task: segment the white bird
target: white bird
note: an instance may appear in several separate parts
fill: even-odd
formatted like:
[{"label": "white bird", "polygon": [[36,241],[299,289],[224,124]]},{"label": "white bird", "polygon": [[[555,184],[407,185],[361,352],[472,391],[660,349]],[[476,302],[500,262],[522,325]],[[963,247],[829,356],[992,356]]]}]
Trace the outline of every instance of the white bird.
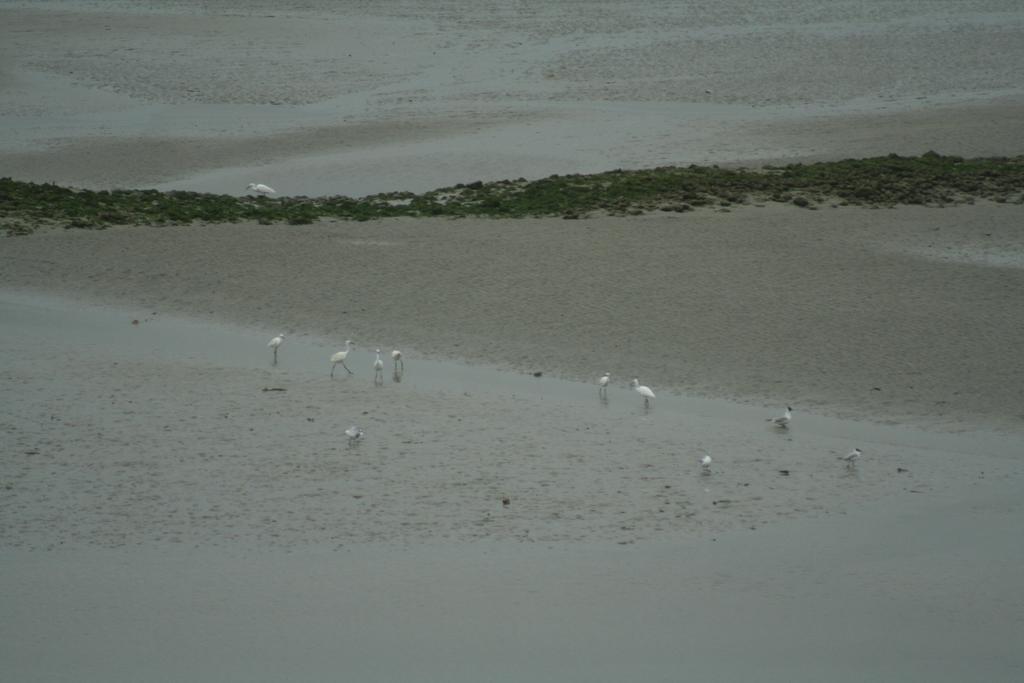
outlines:
[{"label": "white bird", "polygon": [[700,462],[701,467],[704,473],[710,473],[710,467],[712,462],[712,458],[706,454],[701,457]]},{"label": "white bird", "polygon": [[767,418],[765,421],[772,422],[775,427],[786,429],[788,427],[792,417],[792,407],[787,406],[785,413],[781,416],[774,418]]},{"label": "white bird", "polygon": [[278,349],[283,342],[285,335],[281,334],[276,336],[269,341],[267,346],[273,349],[273,362],[276,366],[277,361],[277,357]]},{"label": "white bird", "polygon": [[249,183],[246,190],[253,191],[262,196],[268,196],[276,193],[276,190],[262,183]]},{"label": "white bird", "polygon": [[350,351],[355,347],[354,343],[350,340],[346,340],[345,345],[346,346],[345,350],[339,351],[333,354],[330,359],[332,364],[331,369],[331,377],[333,378],[335,369],[337,364],[341,363],[350,374],[355,374],[345,365],[345,360]]},{"label": "white bird", "polygon": [[344,433],[348,436],[349,444],[362,440],[364,436],[364,431],[360,427],[353,425],[346,429]]},{"label": "white bird", "polygon": [[638,378],[634,378],[631,382],[631,386],[644,398],[644,406],[648,408],[650,400],[655,398],[654,392],[648,387],[644,385],[640,385]]},{"label": "white bird", "polygon": [[376,348],[376,358],[373,365],[375,373],[374,383],[379,385],[383,385],[383,368],[384,364],[381,355],[381,348]]},{"label": "white bird", "polygon": [[598,382],[599,386],[599,394],[606,394],[608,385],[610,380],[610,373],[605,371],[605,374],[599,378]]},{"label": "white bird", "polygon": [[398,370],[399,366],[404,370],[404,361],[402,357],[402,353],[399,349],[394,349],[391,353],[391,357],[393,361],[395,369]]},{"label": "white bird", "polygon": [[840,460],[844,460],[847,464],[847,466],[851,467],[855,465],[856,460],[860,458],[863,452],[858,448],[854,448],[851,452],[844,456],[839,457]]}]

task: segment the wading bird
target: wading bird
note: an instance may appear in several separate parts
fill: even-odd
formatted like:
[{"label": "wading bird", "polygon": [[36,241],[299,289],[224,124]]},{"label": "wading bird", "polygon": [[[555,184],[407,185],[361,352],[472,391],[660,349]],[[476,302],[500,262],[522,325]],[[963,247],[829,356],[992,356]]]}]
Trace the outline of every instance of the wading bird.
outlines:
[{"label": "wading bird", "polygon": [[345,365],[345,360],[350,351],[355,347],[354,343],[350,340],[346,340],[345,345],[346,346],[345,350],[339,351],[333,354],[330,359],[332,364],[331,369],[331,377],[333,378],[336,365],[340,363],[351,374],[355,374]]},{"label": "wading bird", "polygon": [[655,398],[654,392],[648,387],[644,385],[640,385],[638,378],[634,378],[631,382],[631,386],[643,397],[645,407],[649,407],[650,401]]},{"label": "wading bird", "polygon": [[599,378],[598,382],[599,386],[599,394],[606,396],[607,394],[607,389],[610,379],[610,373],[605,372],[605,374]]},{"label": "wading bird", "polygon": [[397,373],[400,366],[404,372],[404,361],[402,357],[402,351],[396,349],[391,352],[391,357],[394,364],[394,368]]},{"label": "wading bird", "polygon": [[249,183],[247,186],[247,190],[255,192],[259,195],[264,196],[268,196],[276,193],[276,190],[264,184],[258,183]]},{"label": "wading bird", "polygon": [[346,429],[345,432],[348,438],[349,444],[353,444],[363,439],[364,435],[364,431],[360,427],[353,425]]},{"label": "wading bird", "polygon": [[767,418],[766,421],[771,422],[776,427],[784,429],[788,428],[792,417],[792,407],[787,406],[785,413],[779,417],[773,418]]},{"label": "wading bird", "polygon": [[840,456],[839,459],[845,461],[848,467],[854,467],[856,462],[861,456],[863,452],[858,448],[854,448],[851,452],[844,456]]},{"label": "wading bird", "polygon": [[383,376],[383,368],[384,364],[381,356],[381,352],[380,348],[376,348],[376,357],[373,366],[375,372],[374,383],[377,385],[383,385],[384,381]]},{"label": "wading bird", "polygon": [[278,349],[283,342],[285,335],[281,334],[271,339],[268,343],[268,347],[272,348],[273,352],[273,364],[276,365],[277,363],[277,359]]}]

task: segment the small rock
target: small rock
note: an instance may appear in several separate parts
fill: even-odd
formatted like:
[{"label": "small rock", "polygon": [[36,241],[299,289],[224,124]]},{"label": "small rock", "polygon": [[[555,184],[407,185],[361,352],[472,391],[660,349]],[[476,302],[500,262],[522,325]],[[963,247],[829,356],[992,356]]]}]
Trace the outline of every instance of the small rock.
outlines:
[{"label": "small rock", "polygon": [[507,496],[502,498],[502,502],[503,506],[509,506],[511,501],[509,497]]},{"label": "small rock", "polygon": [[778,470],[778,473],[783,476],[789,476],[790,474],[790,470],[786,469],[780,469],[782,470]]}]

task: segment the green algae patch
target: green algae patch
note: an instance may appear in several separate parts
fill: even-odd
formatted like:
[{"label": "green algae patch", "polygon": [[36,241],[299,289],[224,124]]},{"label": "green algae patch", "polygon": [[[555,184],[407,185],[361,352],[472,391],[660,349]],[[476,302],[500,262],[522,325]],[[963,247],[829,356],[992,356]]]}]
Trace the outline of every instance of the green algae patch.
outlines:
[{"label": "green algae patch", "polygon": [[1020,203],[1024,200],[1024,156],[966,159],[929,152],[917,157],[890,156],[748,169],[711,166],[663,167],[643,170],[618,170],[586,175],[556,175],[537,180],[518,179],[462,184],[421,193],[391,192],[361,197],[243,197],[179,191],[162,192],[143,189],[88,190],[0,178],[0,229],[11,235],[27,234],[42,225],[96,230],[113,225],[153,225],[252,221],[264,224],[309,224],[321,219],[372,220],[389,217],[422,217],[429,216],[511,218],[560,216],[574,219],[597,213],[604,215],[638,215],[655,211],[684,212],[700,208],[778,202],[813,210],[822,205],[864,205],[886,207],[904,205],[947,206],[983,200]]}]

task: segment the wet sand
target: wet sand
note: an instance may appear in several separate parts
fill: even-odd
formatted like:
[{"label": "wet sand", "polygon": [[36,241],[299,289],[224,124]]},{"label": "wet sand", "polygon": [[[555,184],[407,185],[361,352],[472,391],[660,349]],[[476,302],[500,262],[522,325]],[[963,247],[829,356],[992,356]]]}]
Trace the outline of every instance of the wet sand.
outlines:
[{"label": "wet sand", "polygon": [[1018,228],[1024,218],[1020,205],[980,205],[943,209],[911,207],[887,210],[848,207],[810,211],[784,206],[572,221],[408,220],[292,226],[231,225],[51,232],[5,242],[0,258],[0,283],[8,287],[72,293],[81,297],[227,321],[277,332],[324,337],[339,346],[348,338],[365,347],[399,347],[416,356],[497,364],[512,370],[589,381],[609,370],[620,385],[637,376],[656,390],[755,402],[776,411],[788,403],[799,411],[957,429],[978,424],[1019,430],[1024,416],[1024,327],[1017,313],[1024,296],[1024,241]]},{"label": "wet sand", "polygon": [[[616,219],[492,221],[408,220],[287,226],[227,225],[63,231],[0,240],[0,464],[0,671],[11,680],[447,680],[619,681],[624,680],[1020,680],[1022,465],[1024,247],[1021,205],[978,204],[944,209],[747,207]],[[823,13],[813,2],[696,7],[608,3],[584,16],[569,2],[487,7],[453,2],[430,12],[405,3],[327,9],[324,3],[7,3],[0,10],[0,173],[98,187],[153,185],[237,192],[255,178],[291,195],[431,188],[460,181],[709,161],[722,163],[936,151],[969,155],[1021,153],[1021,13],[1013,2],[864,4]],[[374,347],[405,351],[406,372],[372,383]],[[327,358],[349,337],[358,343],[347,372],[331,380]],[[637,375],[659,394],[649,411],[625,384]],[[790,403],[796,410],[792,429],[778,431],[765,422]],[[367,440],[351,447],[341,432],[352,423],[366,428]],[[281,331],[288,335],[275,367],[265,343]],[[604,370],[615,377],[606,403],[593,382]],[[856,445],[866,454],[852,470],[836,459]],[[703,452],[715,458],[709,476],[696,463]]]}]

